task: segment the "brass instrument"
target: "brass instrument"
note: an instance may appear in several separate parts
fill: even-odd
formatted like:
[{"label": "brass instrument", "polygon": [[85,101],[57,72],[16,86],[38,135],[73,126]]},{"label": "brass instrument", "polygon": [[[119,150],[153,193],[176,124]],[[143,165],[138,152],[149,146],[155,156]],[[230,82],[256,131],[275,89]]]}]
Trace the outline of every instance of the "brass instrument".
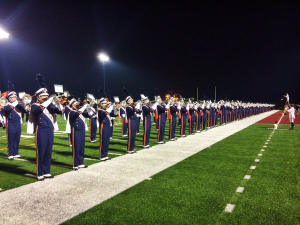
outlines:
[{"label": "brass instrument", "polygon": [[29,105],[31,103],[32,99],[31,95],[27,94],[24,94],[22,98],[21,99],[23,104],[25,105]]},{"label": "brass instrument", "polygon": [[8,101],[6,98],[2,97],[0,99],[0,105],[3,107],[7,105]]},{"label": "brass instrument", "polygon": [[87,93],[86,96],[86,98],[90,105],[93,106],[95,104],[97,104],[97,102],[94,96],[94,95]]},{"label": "brass instrument", "polygon": [[53,97],[53,101],[52,102],[56,107],[60,109],[61,108],[60,103],[60,99],[61,101],[60,96],[55,95],[57,94],[51,94],[53,95],[49,96],[49,98]]}]

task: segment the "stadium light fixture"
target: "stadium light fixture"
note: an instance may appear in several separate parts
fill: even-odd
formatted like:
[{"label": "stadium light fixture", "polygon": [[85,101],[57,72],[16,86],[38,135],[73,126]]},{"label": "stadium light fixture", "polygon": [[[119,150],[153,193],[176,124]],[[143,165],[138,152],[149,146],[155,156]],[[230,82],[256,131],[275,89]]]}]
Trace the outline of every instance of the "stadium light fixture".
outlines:
[{"label": "stadium light fixture", "polygon": [[1,28],[0,29],[0,39],[8,39],[9,37],[9,33],[8,33]]},{"label": "stadium light fixture", "polygon": [[109,61],[109,57],[104,53],[100,53],[98,56],[98,59],[103,62],[105,62]]}]

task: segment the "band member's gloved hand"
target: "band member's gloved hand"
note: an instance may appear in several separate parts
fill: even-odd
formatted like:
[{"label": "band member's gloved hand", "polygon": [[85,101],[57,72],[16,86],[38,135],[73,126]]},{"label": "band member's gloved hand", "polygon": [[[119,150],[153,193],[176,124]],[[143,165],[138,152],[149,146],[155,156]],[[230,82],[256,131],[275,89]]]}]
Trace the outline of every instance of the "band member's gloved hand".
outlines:
[{"label": "band member's gloved hand", "polygon": [[109,113],[111,113],[112,109],[113,111],[113,106],[111,106],[107,109],[105,110]]},{"label": "band member's gloved hand", "polygon": [[18,105],[18,101],[17,100],[12,103],[9,102],[8,105],[10,105],[14,107],[16,107]]},{"label": "band member's gloved hand", "polygon": [[177,109],[180,110],[181,108],[180,104],[178,104]]},{"label": "band member's gloved hand", "polygon": [[96,113],[95,109],[92,107],[88,107],[90,108],[87,108],[88,115],[90,116],[94,116]]},{"label": "band member's gloved hand", "polygon": [[154,111],[155,110],[156,110],[158,103],[156,101],[152,107]]},{"label": "band member's gloved hand", "polygon": [[42,106],[46,108],[52,103],[53,99],[53,97],[51,97],[40,105],[42,105]]},{"label": "band member's gloved hand", "polygon": [[167,106],[166,104],[166,109],[169,109],[170,105],[170,102],[168,102]]},{"label": "band member's gloved hand", "polygon": [[138,109],[140,109],[141,106],[140,102],[138,102],[135,108]]},{"label": "band member's gloved hand", "polygon": [[88,105],[86,102],[78,111],[82,113],[85,111]]}]

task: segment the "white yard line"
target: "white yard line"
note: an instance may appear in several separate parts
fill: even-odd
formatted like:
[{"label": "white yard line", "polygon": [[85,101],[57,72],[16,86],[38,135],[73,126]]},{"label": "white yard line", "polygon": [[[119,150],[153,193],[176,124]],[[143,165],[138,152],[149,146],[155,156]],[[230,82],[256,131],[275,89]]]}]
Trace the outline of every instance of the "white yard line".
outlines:
[{"label": "white yard line", "polygon": [[[105,163],[97,163],[90,166],[86,169],[82,169],[76,172],[73,171],[57,176],[53,179],[37,182],[0,193],[0,224],[59,224],[89,209],[135,185],[170,167],[187,158],[220,141],[238,132],[276,112],[277,111],[271,111],[236,122],[208,130],[208,131],[189,136],[185,138],[179,138],[177,141],[155,146],[141,151],[135,154],[121,156],[109,161]],[[228,210],[233,210],[234,206],[231,205]]]},{"label": "white yard line", "polygon": [[[236,193],[243,193],[244,189],[244,187],[238,187],[236,190],[236,192],[232,197],[230,201],[232,203],[228,203],[225,208],[225,212],[228,213],[232,213],[236,205],[237,204],[231,204],[237,202]],[[241,180],[241,184],[245,185],[246,182],[244,182],[251,179],[251,175],[245,175],[242,181]],[[275,131],[275,129],[274,128],[268,139],[266,140],[269,142],[271,138]],[[252,171],[250,170],[255,170],[256,168],[256,166],[251,166],[247,173],[250,172]],[[258,156],[261,157],[264,155],[261,153],[259,153]],[[259,162],[261,160],[259,159],[255,159],[255,162]],[[266,151],[263,149],[261,149],[261,151]],[[268,146],[262,146],[265,148]]]}]

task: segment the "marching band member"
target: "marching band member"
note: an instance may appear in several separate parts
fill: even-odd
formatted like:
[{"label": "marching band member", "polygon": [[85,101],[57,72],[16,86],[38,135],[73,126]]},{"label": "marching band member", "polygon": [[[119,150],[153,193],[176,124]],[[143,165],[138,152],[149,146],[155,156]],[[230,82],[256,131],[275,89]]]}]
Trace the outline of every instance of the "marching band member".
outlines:
[{"label": "marching band member", "polygon": [[158,131],[157,140],[158,144],[163,144],[164,142],[165,128],[167,116],[166,109],[168,109],[169,105],[165,106],[162,104],[162,100],[160,96],[157,96],[157,103],[158,103],[156,108],[158,117],[157,124],[158,122]]},{"label": "marching band member", "polygon": [[187,111],[185,105],[184,107],[184,102],[182,102],[180,106],[179,105],[178,110],[180,110],[181,119],[181,123],[180,132],[181,137],[185,137],[186,122],[187,118]]},{"label": "marching band member", "polygon": [[209,113],[209,120],[208,125],[209,123],[208,127],[211,128],[213,127],[214,122],[215,108],[214,103],[212,103],[210,104]]},{"label": "marching band member", "polygon": [[83,114],[86,109],[88,105],[86,102],[79,110],[79,103],[76,99],[72,99],[70,102],[71,111],[69,112],[68,119],[68,124],[70,125],[72,132],[72,139],[73,161],[73,170],[78,170],[78,168],[86,168],[88,167],[83,164],[84,159],[85,141],[85,132],[87,129],[87,125],[84,117]]},{"label": "marching band member", "polygon": [[4,105],[3,107],[1,103],[0,106],[0,125],[4,130],[5,128],[5,118],[3,112],[5,111],[3,109]]},{"label": "marching band member", "polygon": [[199,103],[198,105],[197,103],[196,108],[197,112],[196,123],[196,132],[199,133],[201,132],[200,127],[201,123],[201,119],[203,115],[202,116],[202,111]]},{"label": "marching band member", "polygon": [[126,113],[125,106],[125,102],[123,103],[122,101],[121,106],[119,111],[119,115],[122,120],[122,135],[123,137],[127,137],[128,123]]},{"label": "marching band member", "polygon": [[221,112],[220,125],[224,125],[226,122],[226,108],[223,101],[221,103]]},{"label": "marching band member", "polygon": [[152,109],[149,104],[149,99],[143,94],[141,94],[141,99],[143,104],[142,108],[143,124],[144,131],[143,140],[143,147],[145,148],[150,147],[149,143],[151,130],[151,114],[153,110]]},{"label": "marching band member", "polygon": [[[73,96],[70,96],[67,98],[66,105],[63,111],[65,120],[68,121],[68,116],[71,110],[71,108],[69,104],[70,104],[69,101],[73,99]],[[71,133],[68,133],[68,141],[69,147],[72,147],[72,130]]]},{"label": "marching band member", "polygon": [[94,103],[90,103],[90,107],[87,108],[87,111],[90,123],[90,141],[91,143],[95,143],[96,141],[97,125],[97,119],[96,104]]},{"label": "marching band member", "polygon": [[188,114],[189,124],[189,134],[194,134],[195,117],[195,111],[194,107],[192,103],[189,104],[189,110],[188,108],[189,112]]},{"label": "marching band member", "polygon": [[233,108],[234,112],[234,120],[235,122],[238,118],[237,114],[238,112],[238,108],[237,103],[234,103],[234,110]]},{"label": "marching band member", "polygon": [[155,103],[156,106],[154,107],[153,110],[154,115],[153,116],[154,118],[153,119],[155,123],[155,130],[158,131],[159,129],[159,118],[157,110],[157,107],[156,107],[158,105],[157,101],[158,103],[158,96],[160,99],[157,88],[155,88],[154,91],[154,97],[156,102]]},{"label": "marching band member", "polygon": [[222,115],[221,112],[221,106],[218,102],[216,109],[216,113],[215,126],[218,126],[218,120],[220,116],[220,120]]},{"label": "marching band member", "polygon": [[[111,128],[110,138],[111,140],[113,136],[114,122],[117,117],[118,117],[119,113],[119,100],[116,102],[115,100],[112,106],[113,110],[110,113],[110,117],[112,125]],[[111,100],[107,99],[108,102],[111,102],[109,101]]]},{"label": "marching band member", "polygon": [[108,156],[110,138],[111,136],[112,124],[110,116],[111,111],[113,111],[113,106],[111,106],[111,103],[107,101],[103,98],[101,98],[100,101],[100,106],[98,112],[99,127],[100,135],[99,160],[104,161],[111,159]]},{"label": "marching band member", "polygon": [[44,180],[44,178],[54,178],[50,173],[51,162],[51,158],[54,136],[54,131],[55,127],[54,122],[54,114],[61,114],[62,109],[57,108],[52,102],[54,97],[49,97],[48,91],[45,87],[44,79],[39,75],[37,75],[37,79],[39,82],[40,88],[35,94],[37,98],[37,102],[32,105],[31,109],[30,118],[27,129],[30,134],[34,131],[32,126],[34,121],[36,137],[36,149],[37,175],[37,180],[40,181]]},{"label": "marching band member", "polygon": [[135,152],[135,148],[136,130],[136,122],[137,118],[134,103],[132,97],[131,97],[126,89],[126,88],[123,87],[123,90],[126,95],[127,96],[125,100],[127,104],[126,111],[127,118],[128,122],[128,143],[127,150],[129,154],[131,154]]},{"label": "marching band member", "polygon": [[169,110],[169,114],[170,118],[169,117],[170,125],[169,138],[171,141],[175,141],[175,134],[177,122],[177,109],[173,100],[173,97],[171,97]]},{"label": "marching band member", "polygon": [[8,159],[10,160],[21,157],[18,152],[19,145],[20,141],[21,132],[22,114],[22,113],[26,113],[26,111],[22,105],[18,103],[17,99],[17,95],[15,91],[14,92],[14,87],[13,83],[9,81],[8,83],[10,92],[7,94],[8,103],[4,108],[4,112],[6,119],[7,142]]},{"label": "marching band member", "polygon": [[136,107],[136,113],[137,117],[136,126],[137,126],[136,131],[137,129],[137,134],[139,134],[140,121],[142,117],[142,110],[140,108]]},{"label": "marching band member", "polygon": [[205,130],[206,130],[207,116],[207,109],[205,101],[204,102],[201,107],[202,111],[202,115],[201,113],[202,117],[202,131]]}]

